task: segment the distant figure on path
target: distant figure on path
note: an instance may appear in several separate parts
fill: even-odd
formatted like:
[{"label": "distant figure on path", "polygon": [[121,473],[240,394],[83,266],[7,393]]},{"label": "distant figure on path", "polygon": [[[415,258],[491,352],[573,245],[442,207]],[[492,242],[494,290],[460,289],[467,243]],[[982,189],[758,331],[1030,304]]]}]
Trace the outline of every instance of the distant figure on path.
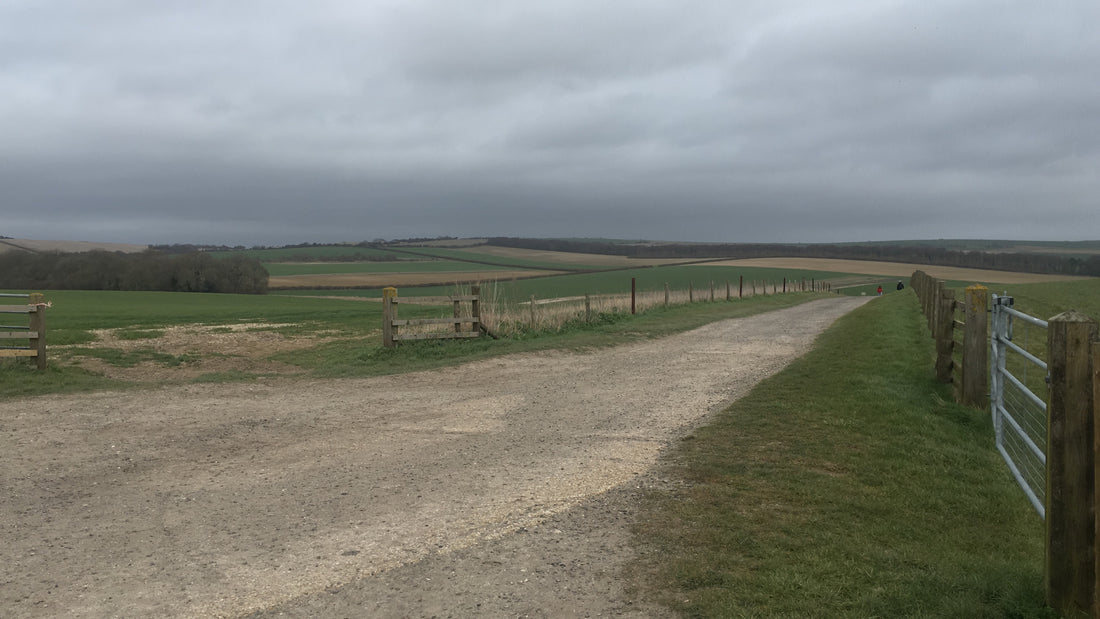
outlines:
[{"label": "distant figure on path", "polygon": [[877,289],[877,294],[878,296],[882,296],[883,292],[883,289],[881,285],[879,285]]},{"label": "distant figure on path", "polygon": [[897,282],[897,290],[899,291],[904,289],[904,285],[903,285],[902,281],[899,280],[898,284]]}]

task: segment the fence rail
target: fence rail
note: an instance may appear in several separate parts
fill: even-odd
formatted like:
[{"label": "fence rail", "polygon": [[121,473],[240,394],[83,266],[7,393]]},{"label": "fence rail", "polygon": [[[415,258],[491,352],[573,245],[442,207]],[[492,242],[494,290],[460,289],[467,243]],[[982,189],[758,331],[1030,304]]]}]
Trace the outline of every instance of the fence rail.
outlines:
[{"label": "fence rail", "polygon": [[[47,364],[45,311],[47,304],[43,303],[42,294],[24,294],[0,293],[0,298],[20,298],[27,299],[28,303],[15,305],[0,305],[0,315],[28,315],[28,324],[11,325],[0,324],[0,358],[34,358],[39,369],[45,369]],[[14,344],[24,340],[26,344]]]},{"label": "fence rail", "polygon": [[[397,342],[417,340],[476,338],[489,331],[481,324],[480,311],[480,286],[472,286],[470,295],[456,295],[448,298],[453,305],[453,318],[398,319],[398,309],[399,301],[396,288],[386,288],[383,293],[383,347],[394,348]],[[453,325],[454,329],[450,332],[402,333],[401,327],[420,326],[425,325]],[[462,316],[462,304],[466,302],[470,303],[471,309],[469,316]],[[469,329],[463,329],[464,325],[470,325]]]}]

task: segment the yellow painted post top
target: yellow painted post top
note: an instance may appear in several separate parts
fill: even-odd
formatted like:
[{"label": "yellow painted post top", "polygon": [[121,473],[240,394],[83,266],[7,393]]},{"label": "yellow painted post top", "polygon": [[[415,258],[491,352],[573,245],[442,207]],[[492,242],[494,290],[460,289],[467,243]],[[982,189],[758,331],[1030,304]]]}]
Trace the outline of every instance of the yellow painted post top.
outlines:
[{"label": "yellow painted post top", "polygon": [[397,291],[396,287],[384,287],[383,290],[383,298],[397,298]]},{"label": "yellow painted post top", "polygon": [[965,290],[969,303],[973,306],[981,308],[986,308],[988,301],[988,288],[980,284],[976,284],[966,288]]}]

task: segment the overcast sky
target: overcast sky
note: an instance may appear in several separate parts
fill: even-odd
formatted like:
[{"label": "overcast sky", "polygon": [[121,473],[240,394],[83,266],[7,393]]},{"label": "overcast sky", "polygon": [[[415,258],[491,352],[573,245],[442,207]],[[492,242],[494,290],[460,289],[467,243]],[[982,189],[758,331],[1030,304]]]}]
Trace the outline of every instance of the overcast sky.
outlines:
[{"label": "overcast sky", "polygon": [[0,235],[22,238],[157,243],[277,244],[434,236],[560,236],[744,242],[818,242],[928,238],[1100,239],[1100,3],[1092,0],[1037,2],[977,0],[839,1],[729,0],[382,0],[376,1],[0,0]]}]

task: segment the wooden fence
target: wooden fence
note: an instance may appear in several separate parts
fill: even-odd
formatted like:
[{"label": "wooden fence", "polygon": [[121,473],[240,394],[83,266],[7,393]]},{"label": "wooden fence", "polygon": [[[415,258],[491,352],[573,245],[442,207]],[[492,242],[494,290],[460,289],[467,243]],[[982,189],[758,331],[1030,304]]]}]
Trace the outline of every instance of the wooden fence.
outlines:
[{"label": "wooden fence", "polygon": [[988,288],[977,284],[966,289],[963,301],[956,300],[955,291],[947,288],[944,282],[918,270],[910,277],[910,285],[916,293],[936,344],[936,358],[935,369],[937,380],[955,385],[955,397],[965,404],[978,407],[986,407],[988,391]]},{"label": "wooden fence", "polygon": [[[1096,542],[1100,534],[1100,507],[1096,504],[1100,493],[1097,452],[1100,445],[1100,423],[1096,419],[1100,396],[1100,329],[1096,320],[1070,309],[1048,319],[1046,349],[1047,377],[1045,464],[1045,558],[1044,581],[1047,603],[1063,616],[1100,618],[1100,557]],[[956,303],[953,292],[945,289],[944,283],[917,271],[911,280],[937,342],[936,378],[953,381],[952,369],[956,367],[950,360],[951,330],[960,325],[954,314]],[[987,290],[979,285],[967,288],[966,317],[961,326],[965,329],[962,371],[962,401],[974,404],[973,391],[967,396],[968,372],[974,359],[987,359],[989,345],[986,329]]]},{"label": "wooden fence", "polygon": [[[10,315],[28,315],[28,325],[14,325],[0,324],[0,358],[22,357],[35,358],[38,369],[45,369],[47,364],[45,310],[47,306],[43,301],[41,294],[24,295],[18,294],[4,294],[0,297],[11,298],[26,298],[29,303],[22,305],[0,305],[0,319]],[[7,345],[11,342],[27,341],[25,345]]]},{"label": "wooden fence", "polygon": [[[383,290],[383,346],[392,349],[398,341],[437,339],[475,338],[487,332],[480,320],[480,286],[471,286],[471,295],[456,295],[449,298],[453,305],[453,318],[399,319],[398,314],[399,301],[396,288],[388,287]],[[447,332],[415,333],[402,333],[400,328],[419,325],[453,325],[453,331]],[[471,311],[469,316],[462,316],[461,305],[465,302],[471,303]],[[463,327],[469,325],[469,330]]]}]

